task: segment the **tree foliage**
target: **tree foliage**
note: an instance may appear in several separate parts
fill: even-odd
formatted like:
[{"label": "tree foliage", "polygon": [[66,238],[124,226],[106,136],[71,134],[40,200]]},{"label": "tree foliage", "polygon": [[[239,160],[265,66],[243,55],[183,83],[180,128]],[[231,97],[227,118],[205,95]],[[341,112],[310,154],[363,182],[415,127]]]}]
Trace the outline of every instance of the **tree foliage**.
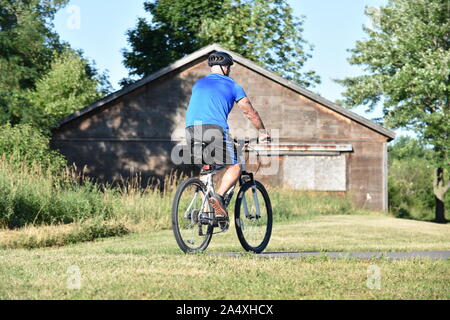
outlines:
[{"label": "tree foliage", "polygon": [[0,162],[4,159],[8,159],[10,163],[18,167],[25,164],[29,165],[38,164],[43,167],[53,170],[55,172],[60,171],[66,164],[65,158],[58,152],[50,148],[49,143],[49,137],[36,130],[36,128],[29,124],[20,124],[13,126],[8,123],[7,124],[0,126]]},{"label": "tree foliage", "polygon": [[33,88],[35,81],[46,72],[50,66],[54,51],[62,51],[63,46],[59,40],[59,36],[53,30],[52,21],[57,10],[68,2],[68,0],[54,0],[50,1],[34,0],[0,0],[0,122],[10,121],[14,123],[19,122],[19,116],[14,112],[24,103],[23,90]]},{"label": "tree foliage", "polygon": [[[432,220],[434,216],[433,208],[435,204],[435,200],[433,186],[433,164],[432,160],[433,151],[420,140],[406,136],[401,136],[388,148],[389,156],[389,180],[388,185],[389,205],[389,209],[396,217],[423,220]],[[446,207],[450,205],[450,199],[448,196],[445,202]]]},{"label": "tree foliage", "polygon": [[450,170],[450,7],[448,0],[390,0],[386,7],[382,7],[377,10],[367,9],[366,14],[373,20],[373,28],[364,27],[368,39],[356,42],[349,63],[363,67],[365,74],[360,76],[348,78],[338,81],[346,87],[344,104],[351,107],[365,104],[370,112],[379,103],[383,103],[384,124],[392,128],[406,128],[416,132],[424,143],[433,147],[433,156],[436,169],[434,185],[434,191],[436,198],[436,219],[444,222],[444,196],[450,187],[449,177],[443,173]]},{"label": "tree foliage", "polygon": [[270,70],[305,87],[311,87],[320,82],[319,77],[312,71],[303,72],[304,64],[311,55],[312,46],[302,38],[303,20],[294,16],[291,8],[285,0],[197,0],[193,1],[175,0],[157,0],[145,2],[145,8],[152,16],[151,23],[141,18],[135,28],[128,31],[128,40],[132,50],[124,50],[124,64],[130,71],[131,76],[143,77],[211,43],[217,43],[228,49],[236,52]]},{"label": "tree foliage", "polygon": [[373,28],[364,27],[368,39],[357,42],[349,62],[364,68],[365,74],[357,77],[346,78],[340,81],[347,88],[344,93],[346,106],[366,105],[371,112],[378,103],[382,102],[386,125],[392,128],[407,128],[417,133],[428,144],[434,147],[437,165],[448,166],[449,162],[450,127],[450,33],[449,4],[447,0],[390,0],[387,6],[374,10],[366,10],[366,14],[373,20]]},{"label": "tree foliage", "polygon": [[30,106],[21,116],[22,122],[33,124],[42,129],[50,129],[54,127],[58,120],[90,104],[101,97],[102,93],[98,89],[99,83],[97,79],[89,77],[87,73],[88,62],[84,60],[76,53],[71,50],[68,50],[60,54],[56,55],[51,65],[50,71],[35,83],[35,88],[27,91],[26,97]]},{"label": "tree foliage", "polygon": [[407,161],[413,159],[423,159],[429,161],[432,157],[433,151],[429,148],[420,140],[407,136],[399,136],[393,144],[389,145],[388,149],[389,155],[389,160],[403,160]]},{"label": "tree foliage", "polygon": [[93,64],[82,57],[82,52],[73,50],[68,44],[60,41],[58,34],[54,30],[52,22],[57,11],[69,2],[67,0],[0,0],[0,123],[10,123],[14,125],[21,123],[32,123],[44,131],[48,131],[58,118],[87,105],[110,91],[110,85],[105,73],[100,74]]}]

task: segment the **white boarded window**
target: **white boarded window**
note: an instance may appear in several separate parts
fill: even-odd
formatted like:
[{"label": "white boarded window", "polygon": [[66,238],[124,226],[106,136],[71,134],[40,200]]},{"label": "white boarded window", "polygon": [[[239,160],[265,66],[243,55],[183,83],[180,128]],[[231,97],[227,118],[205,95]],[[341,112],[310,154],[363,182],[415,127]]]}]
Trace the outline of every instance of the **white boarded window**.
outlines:
[{"label": "white boarded window", "polygon": [[284,177],[283,175],[284,184],[295,189],[303,190],[326,191],[346,191],[346,158],[344,154],[336,156],[285,156],[284,159],[283,169]]}]

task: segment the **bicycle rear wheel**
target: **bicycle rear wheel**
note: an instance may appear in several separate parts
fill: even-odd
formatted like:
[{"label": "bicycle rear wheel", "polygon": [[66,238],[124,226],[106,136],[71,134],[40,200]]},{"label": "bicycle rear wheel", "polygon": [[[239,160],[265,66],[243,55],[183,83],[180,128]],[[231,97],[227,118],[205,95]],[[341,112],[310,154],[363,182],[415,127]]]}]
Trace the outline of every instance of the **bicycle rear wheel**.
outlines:
[{"label": "bicycle rear wheel", "polygon": [[243,185],[239,191],[235,206],[235,224],[238,238],[241,244],[246,251],[251,251],[257,253],[261,253],[267,246],[270,240],[272,229],[272,209],[269,196],[263,185],[257,181],[249,181]]},{"label": "bicycle rear wheel", "polygon": [[203,209],[202,206],[206,192],[206,188],[203,182],[196,178],[190,178],[182,183],[178,188],[173,201],[172,210],[172,227],[176,241],[181,250],[186,253],[201,252],[207,248],[211,240],[213,232],[213,226],[207,221],[212,211],[207,200]]}]

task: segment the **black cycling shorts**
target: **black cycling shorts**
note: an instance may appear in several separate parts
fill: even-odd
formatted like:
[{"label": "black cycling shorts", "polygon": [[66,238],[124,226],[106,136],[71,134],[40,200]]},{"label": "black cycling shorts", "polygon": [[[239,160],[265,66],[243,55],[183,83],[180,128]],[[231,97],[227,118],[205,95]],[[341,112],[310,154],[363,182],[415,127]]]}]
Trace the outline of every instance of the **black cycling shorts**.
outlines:
[{"label": "black cycling shorts", "polygon": [[198,165],[202,165],[206,164],[211,165],[234,165],[239,163],[236,150],[234,143],[229,136],[228,132],[219,126],[206,124],[207,125],[201,125],[191,126],[186,128],[186,138],[190,153],[191,153],[191,158],[192,164]]}]

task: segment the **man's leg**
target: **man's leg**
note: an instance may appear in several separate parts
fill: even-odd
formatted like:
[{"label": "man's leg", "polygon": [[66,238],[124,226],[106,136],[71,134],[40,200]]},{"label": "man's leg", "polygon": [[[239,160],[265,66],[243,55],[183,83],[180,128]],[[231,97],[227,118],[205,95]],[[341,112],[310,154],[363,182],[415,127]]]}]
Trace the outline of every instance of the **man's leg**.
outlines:
[{"label": "man's leg", "polygon": [[224,163],[229,164],[222,178],[221,184],[217,192],[210,198],[210,203],[214,210],[217,216],[228,216],[226,209],[224,201],[224,196],[229,189],[236,184],[240,176],[241,170],[241,166],[238,161],[237,156],[234,149],[234,143],[229,137],[226,132],[221,143],[216,149],[216,155],[223,157]]},{"label": "man's leg", "polygon": [[236,184],[240,176],[241,167],[239,163],[235,165],[227,166],[227,171],[225,172],[221,182],[220,188],[218,190],[210,199],[210,203],[215,212],[216,216],[224,217],[228,216],[228,214],[224,202],[224,196],[229,189]]},{"label": "man's leg", "polygon": [[240,176],[241,169],[241,165],[240,164],[236,164],[227,167],[227,171],[224,174],[221,183],[220,187],[216,193],[223,197],[226,194],[228,190],[236,184]]}]

